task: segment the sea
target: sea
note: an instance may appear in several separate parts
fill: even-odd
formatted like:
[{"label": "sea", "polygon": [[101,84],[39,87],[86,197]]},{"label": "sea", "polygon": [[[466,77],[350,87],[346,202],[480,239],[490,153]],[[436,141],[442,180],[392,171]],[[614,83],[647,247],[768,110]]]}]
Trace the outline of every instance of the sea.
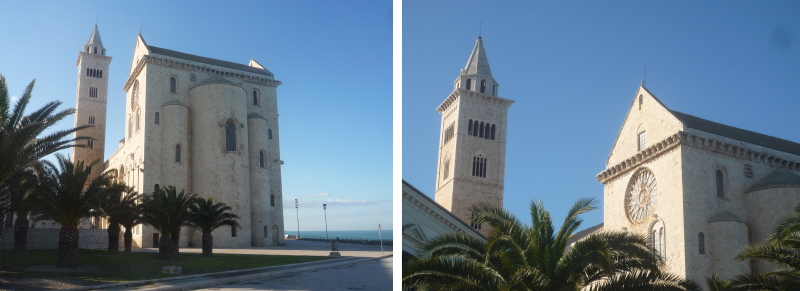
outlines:
[{"label": "sea", "polygon": [[[333,238],[337,237],[344,238],[346,237],[351,238],[358,238],[378,240],[379,236],[378,230],[358,230],[340,231],[336,231],[330,230],[327,234],[328,237]],[[326,237],[326,231],[303,231],[301,228],[300,233],[300,237],[310,236]],[[381,230],[380,235],[384,241],[391,241],[393,233],[391,229],[389,230]],[[296,235],[298,231],[286,230],[285,234],[290,235]]]}]

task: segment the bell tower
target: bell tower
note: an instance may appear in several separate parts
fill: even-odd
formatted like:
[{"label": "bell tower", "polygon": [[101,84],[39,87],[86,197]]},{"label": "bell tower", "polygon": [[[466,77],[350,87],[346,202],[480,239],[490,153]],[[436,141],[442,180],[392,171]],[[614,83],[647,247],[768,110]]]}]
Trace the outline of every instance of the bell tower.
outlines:
[{"label": "bell tower", "polygon": [[82,130],[74,135],[90,137],[94,139],[77,141],[83,147],[74,147],[72,151],[72,161],[84,160],[87,164],[95,160],[99,160],[99,164],[93,170],[90,179],[94,179],[102,172],[103,168],[105,145],[108,79],[109,66],[112,58],[106,55],[106,50],[103,46],[96,24],[88,41],[79,53],[76,65],[78,69],[76,96],[76,107],[74,126],[92,125],[93,127]]},{"label": "bell tower", "polygon": [[[498,97],[499,84],[493,78],[481,37],[479,36],[466,65],[454,82],[454,90],[436,110],[442,115],[435,201],[466,222],[470,222],[470,206],[477,203],[486,202],[502,206],[503,200],[507,121],[508,109],[514,101]],[[486,235],[490,232],[488,225],[472,225]]]}]

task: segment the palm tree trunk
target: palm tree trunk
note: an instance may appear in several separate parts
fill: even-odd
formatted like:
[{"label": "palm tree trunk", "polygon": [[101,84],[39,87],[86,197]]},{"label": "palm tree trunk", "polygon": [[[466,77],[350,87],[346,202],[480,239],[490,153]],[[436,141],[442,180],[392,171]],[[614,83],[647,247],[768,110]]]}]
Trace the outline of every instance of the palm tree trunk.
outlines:
[{"label": "palm tree trunk", "polygon": [[166,260],[171,261],[172,259],[172,241],[169,235],[164,235],[159,238],[159,258],[163,260]]},{"label": "palm tree trunk", "polygon": [[180,233],[181,229],[182,228],[178,227],[171,233],[172,249],[172,255],[173,259],[177,259],[179,254],[179,249]]},{"label": "palm tree trunk", "polygon": [[202,235],[202,256],[207,257],[211,257],[212,255],[213,243],[213,237],[211,233],[205,233],[205,231]]},{"label": "palm tree trunk", "polygon": [[125,252],[126,254],[130,254],[131,253],[132,243],[132,232],[131,228],[127,227],[124,233],[124,242]]},{"label": "palm tree trunk", "polygon": [[[3,230],[5,223],[5,218],[6,214],[10,211],[10,207],[11,201],[10,196],[11,194],[10,189],[4,181],[0,181],[0,237],[2,237]],[[0,266],[2,261],[0,259]]]},{"label": "palm tree trunk", "polygon": [[78,265],[78,253],[79,233],[77,225],[62,225],[59,235],[59,246],[57,256],[57,267],[64,268],[76,268]]},{"label": "palm tree trunk", "polygon": [[114,255],[118,254],[119,246],[119,234],[121,230],[119,223],[110,223],[107,229],[108,235],[108,253]]},{"label": "palm tree trunk", "polygon": [[27,249],[27,237],[29,225],[29,221],[27,218],[27,214],[18,213],[19,215],[15,223],[14,230],[14,250],[17,252],[25,252]]}]

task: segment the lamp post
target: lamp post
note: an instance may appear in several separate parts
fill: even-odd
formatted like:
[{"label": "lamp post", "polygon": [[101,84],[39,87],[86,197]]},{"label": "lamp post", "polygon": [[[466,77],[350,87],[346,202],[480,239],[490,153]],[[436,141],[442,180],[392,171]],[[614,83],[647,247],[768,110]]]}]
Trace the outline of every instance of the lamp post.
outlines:
[{"label": "lamp post", "polygon": [[326,239],[328,239],[327,221],[326,210],[326,204],[323,204],[323,208],[325,213],[325,218],[326,234]]},{"label": "lamp post", "polygon": [[297,213],[297,238],[299,241],[299,214],[298,199],[295,199],[295,205]]}]

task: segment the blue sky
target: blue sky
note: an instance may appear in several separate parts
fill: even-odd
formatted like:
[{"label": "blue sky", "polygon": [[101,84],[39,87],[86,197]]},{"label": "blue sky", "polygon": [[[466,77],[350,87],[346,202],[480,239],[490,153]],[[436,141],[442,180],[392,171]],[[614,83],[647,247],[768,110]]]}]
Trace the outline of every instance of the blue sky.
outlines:
[{"label": "blue sky", "polygon": [[[800,143],[800,124],[797,117],[800,97],[800,1],[702,1],[516,1],[510,2],[405,0],[403,4],[403,134],[403,178],[433,198],[435,184],[440,117],[435,109],[453,91],[453,82],[466,63],[482,25],[482,36],[494,78],[500,83],[499,96],[517,101],[509,108],[504,206],[524,221],[530,221],[528,206],[532,200],[542,199],[559,224],[569,207],[581,197],[595,197],[602,202],[603,186],[594,177],[605,168],[605,162],[647,66],[646,87],[669,108],[721,123],[794,141]],[[585,214],[585,227],[602,222],[602,209]]]},{"label": "blue sky", "polygon": [[[38,108],[45,102],[60,100],[63,108],[74,108],[77,72],[76,58],[97,23],[108,56],[113,57],[110,69],[106,159],[116,150],[116,141],[123,139],[125,93],[122,88],[127,76],[137,35],[140,31],[149,45],[207,57],[247,64],[251,55],[284,83],[277,89],[281,131],[281,158],[287,163],[282,167],[286,233],[297,230],[293,198],[300,199],[300,230],[324,230],[322,203],[328,203],[327,217],[329,230],[357,230],[376,229],[378,218],[386,230],[392,223],[392,5],[391,1],[313,2],[287,1],[241,1],[231,2],[201,1],[184,2],[172,1],[19,1],[12,4],[2,1],[4,24],[0,28],[3,39],[0,49],[0,73],[6,77],[10,95],[18,96],[29,82],[35,78],[34,98],[29,108]],[[71,118],[58,124],[58,128],[68,128],[74,123]]]}]

